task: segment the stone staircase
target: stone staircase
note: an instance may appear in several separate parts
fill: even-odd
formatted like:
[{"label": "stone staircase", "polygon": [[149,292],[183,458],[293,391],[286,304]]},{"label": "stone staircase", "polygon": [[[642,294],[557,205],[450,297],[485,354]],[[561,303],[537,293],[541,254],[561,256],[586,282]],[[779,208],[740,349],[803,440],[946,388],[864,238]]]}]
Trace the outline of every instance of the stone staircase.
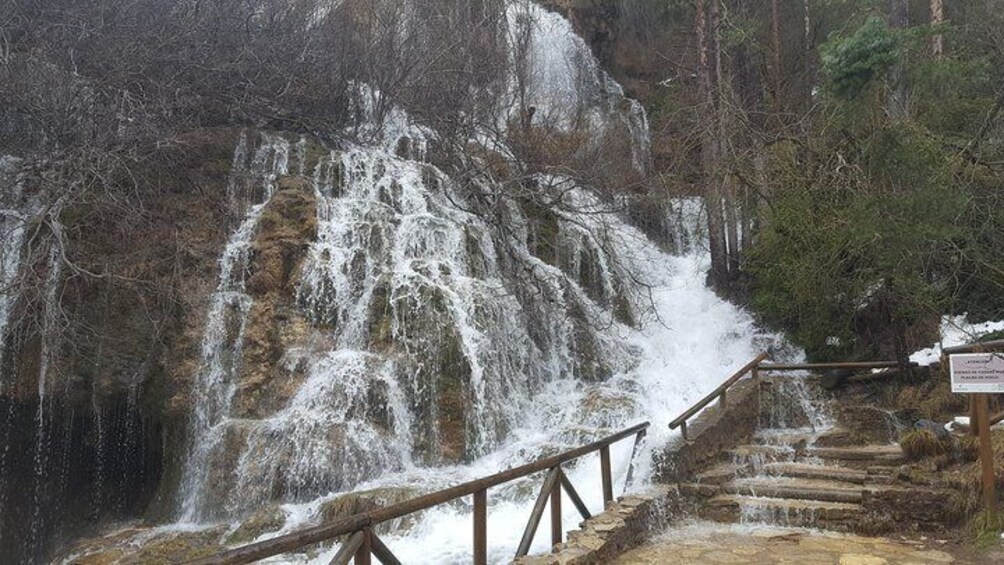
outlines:
[{"label": "stone staircase", "polygon": [[892,471],[905,460],[899,445],[829,446],[835,442],[842,443],[847,434],[835,428],[818,434],[810,429],[786,430],[764,430],[755,435],[752,443],[736,447],[728,452],[729,460],[698,474],[692,482],[680,484],[681,494],[695,502],[696,513],[703,518],[721,522],[764,523],[786,526],[814,527],[842,531],[857,531],[870,514],[869,500],[882,499],[883,490],[894,489]]}]

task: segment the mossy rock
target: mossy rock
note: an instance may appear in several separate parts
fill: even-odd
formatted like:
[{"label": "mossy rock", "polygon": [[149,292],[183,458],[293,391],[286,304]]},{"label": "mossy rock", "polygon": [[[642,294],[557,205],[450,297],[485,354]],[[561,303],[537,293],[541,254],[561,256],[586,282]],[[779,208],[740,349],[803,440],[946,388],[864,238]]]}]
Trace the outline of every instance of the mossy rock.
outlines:
[{"label": "mossy rock", "polygon": [[315,197],[311,191],[295,188],[302,183],[310,183],[303,177],[280,177],[280,186],[286,181],[294,183],[294,187],[280,190],[274,195],[266,207],[259,222],[256,243],[280,240],[311,241],[316,238],[317,225]]},{"label": "mossy rock", "polygon": [[530,253],[550,265],[558,266],[560,259],[559,249],[560,219],[554,212],[536,203],[527,201],[523,203],[522,207],[529,226],[529,239],[527,243]]},{"label": "mossy rock", "polygon": [[224,549],[221,539],[225,532],[225,526],[219,526],[196,531],[176,532],[166,532],[150,536],[151,530],[143,528],[132,528],[98,539],[83,542],[65,553],[63,557],[57,557],[54,562],[67,561],[66,556],[72,555],[74,564],[102,565],[111,564],[127,565],[150,564],[155,565],[181,563],[212,556]]},{"label": "mossy rock", "polygon": [[226,537],[226,545],[241,545],[249,543],[267,533],[279,530],[285,523],[286,518],[285,514],[278,505],[271,505],[260,510],[241,522],[239,526]]},{"label": "mossy rock", "polygon": [[389,275],[383,275],[375,284],[371,296],[367,314],[368,320],[367,324],[370,348],[375,351],[386,351],[393,345],[393,310],[390,303],[391,289],[391,279]]},{"label": "mossy rock", "polygon": [[585,421],[597,426],[614,428],[621,422],[624,415],[633,413],[636,407],[634,398],[625,392],[598,388],[590,388],[580,402],[579,409],[583,415]]},{"label": "mossy rock", "polygon": [[305,176],[293,175],[286,175],[278,178],[276,183],[279,192],[289,191],[296,192],[312,193],[313,189],[311,180]]},{"label": "mossy rock", "polygon": [[870,406],[840,406],[838,416],[841,427],[847,430],[856,443],[862,444],[879,443],[888,443],[896,440],[900,429],[902,425],[893,413],[882,409]]},{"label": "mossy rock", "polygon": [[321,161],[331,155],[331,151],[326,148],[314,139],[308,139],[303,153],[304,163],[304,171],[308,173],[314,171]]},{"label": "mossy rock", "polygon": [[[418,489],[407,487],[387,487],[344,494],[321,504],[319,514],[322,523],[329,523],[355,515],[398,504],[417,497],[423,494]],[[421,514],[414,513],[395,520],[379,524],[375,529],[378,534],[385,534],[406,531],[416,523]]]}]

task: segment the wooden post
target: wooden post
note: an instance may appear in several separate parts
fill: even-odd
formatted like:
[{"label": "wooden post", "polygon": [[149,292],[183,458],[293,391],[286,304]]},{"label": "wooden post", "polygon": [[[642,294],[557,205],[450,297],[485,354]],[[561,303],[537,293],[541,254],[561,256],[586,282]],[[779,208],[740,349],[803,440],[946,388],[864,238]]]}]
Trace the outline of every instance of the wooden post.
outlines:
[{"label": "wooden post", "polygon": [[613,488],[612,479],[611,462],[609,446],[603,446],[600,450],[601,476],[602,480],[603,500],[605,509],[607,503],[613,501]]},{"label": "wooden post", "polygon": [[989,397],[986,393],[973,395],[977,414],[976,418],[979,430],[979,440],[981,472],[985,509],[989,514],[992,523],[996,524],[997,507],[995,477],[993,453],[990,434],[989,413]]},{"label": "wooden post", "polygon": [[635,457],[637,453],[638,447],[641,442],[647,433],[643,430],[636,435],[629,462],[627,474],[624,485],[625,492],[631,484],[633,479]]},{"label": "wooden post", "polygon": [[372,548],[372,554],[384,565],[403,565],[400,561],[390,550],[376,534],[371,532],[370,536]]},{"label": "wooden post", "polygon": [[363,540],[356,552],[354,559],[354,565],[371,565],[372,545],[372,532],[370,528],[366,528],[362,531],[363,535]]},{"label": "wooden post", "polygon": [[482,490],[474,493],[474,514],[473,518],[474,522],[474,565],[487,565],[487,490]]},{"label": "wooden post", "polygon": [[969,397],[969,401],[970,425],[968,434],[974,436],[978,435],[979,433],[977,422],[978,421],[977,396],[981,395],[970,394]]},{"label": "wooden post", "polygon": [[569,497],[573,504],[579,512],[583,519],[590,519],[592,516],[587,507],[565,474],[559,470],[559,481],[564,490]]},{"label": "wooden post", "polygon": [[529,520],[517,550],[516,557],[521,557],[527,555],[538,527],[548,500],[549,496],[553,496],[553,491],[558,485],[557,466],[550,470],[545,478],[544,483],[536,500]]},{"label": "wooden post", "polygon": [[688,435],[687,432],[687,424],[685,421],[680,425],[681,435],[681,436],[684,441],[689,441]]},{"label": "wooden post", "polygon": [[[561,499],[562,491],[560,481],[555,481],[551,491],[550,502],[551,532],[552,546],[559,544],[563,541],[563,531],[561,518],[562,514],[561,509]],[[557,472],[560,473],[560,467]]]},{"label": "wooden post", "polygon": [[329,565],[347,565],[354,555],[357,555],[359,548],[363,545],[366,535],[364,531],[360,530],[352,534],[341,547],[329,563]]},{"label": "wooden post", "polygon": [[723,390],[720,395],[719,398],[719,402],[721,407],[723,407],[723,408],[727,406],[727,399],[726,392],[727,391]]}]

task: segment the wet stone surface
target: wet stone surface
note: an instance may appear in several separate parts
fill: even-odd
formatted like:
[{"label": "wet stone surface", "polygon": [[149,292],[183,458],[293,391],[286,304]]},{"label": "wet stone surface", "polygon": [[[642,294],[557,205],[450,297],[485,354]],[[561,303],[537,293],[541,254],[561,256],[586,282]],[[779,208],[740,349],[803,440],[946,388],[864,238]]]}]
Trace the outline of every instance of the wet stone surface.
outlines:
[{"label": "wet stone surface", "polygon": [[614,562],[619,565],[690,564],[766,564],[770,563],[859,565],[956,563],[969,564],[999,562],[1000,555],[988,555],[962,558],[950,547],[934,542],[865,537],[816,531],[765,527],[735,526],[699,523],[671,530],[622,555]]}]

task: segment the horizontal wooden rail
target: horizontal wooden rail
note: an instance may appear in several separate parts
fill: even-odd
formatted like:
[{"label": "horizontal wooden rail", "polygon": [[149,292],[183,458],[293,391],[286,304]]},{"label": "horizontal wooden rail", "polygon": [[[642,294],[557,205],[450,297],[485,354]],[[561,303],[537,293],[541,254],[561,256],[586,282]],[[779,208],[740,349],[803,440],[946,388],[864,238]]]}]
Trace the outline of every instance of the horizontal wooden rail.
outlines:
[{"label": "horizontal wooden rail", "polygon": [[735,373],[708,395],[696,403],[690,408],[670,423],[670,429],[681,428],[681,434],[684,439],[688,439],[687,430],[687,420],[699,412],[714,400],[720,399],[723,404],[727,401],[727,390],[749,373],[752,373],[755,378],[759,365],[768,357],[768,353],[762,353]]},{"label": "horizontal wooden rail", "polygon": [[942,350],[943,354],[952,354],[976,352],[988,352],[992,350],[1004,350],[1004,339],[1000,340],[995,340],[984,342],[977,342],[969,344],[945,348]]},{"label": "horizontal wooden rail", "polygon": [[1004,420],[1004,411],[1002,411],[990,417],[989,423],[992,426]]},{"label": "horizontal wooden rail", "polygon": [[[543,471],[549,472],[541,498],[560,499],[555,493],[565,487],[579,511],[581,501],[560,469],[562,464],[594,452],[601,452],[601,468],[604,504],[613,500],[609,460],[609,445],[629,437],[635,436],[635,448],[629,468],[629,475],[639,440],[645,435],[650,423],[644,422],[584,446],[482,478],[412,499],[401,503],[359,514],[270,539],[222,552],[214,556],[190,562],[194,565],[232,565],[248,563],[300,549],[352,533],[339,555],[361,551],[360,547],[377,547],[391,559],[389,551],[372,532],[373,526],[467,496],[474,496],[475,563],[484,563],[486,559],[486,489]],[[560,519],[560,509],[556,503],[552,508],[552,516]]]},{"label": "horizontal wooden rail", "polygon": [[[873,361],[871,362],[843,362],[821,363],[781,364],[762,364],[758,367],[760,371],[779,371],[820,370],[859,369],[873,369],[896,368],[900,366],[899,362],[893,361]],[[910,366],[916,366],[916,363],[909,363]]]}]

